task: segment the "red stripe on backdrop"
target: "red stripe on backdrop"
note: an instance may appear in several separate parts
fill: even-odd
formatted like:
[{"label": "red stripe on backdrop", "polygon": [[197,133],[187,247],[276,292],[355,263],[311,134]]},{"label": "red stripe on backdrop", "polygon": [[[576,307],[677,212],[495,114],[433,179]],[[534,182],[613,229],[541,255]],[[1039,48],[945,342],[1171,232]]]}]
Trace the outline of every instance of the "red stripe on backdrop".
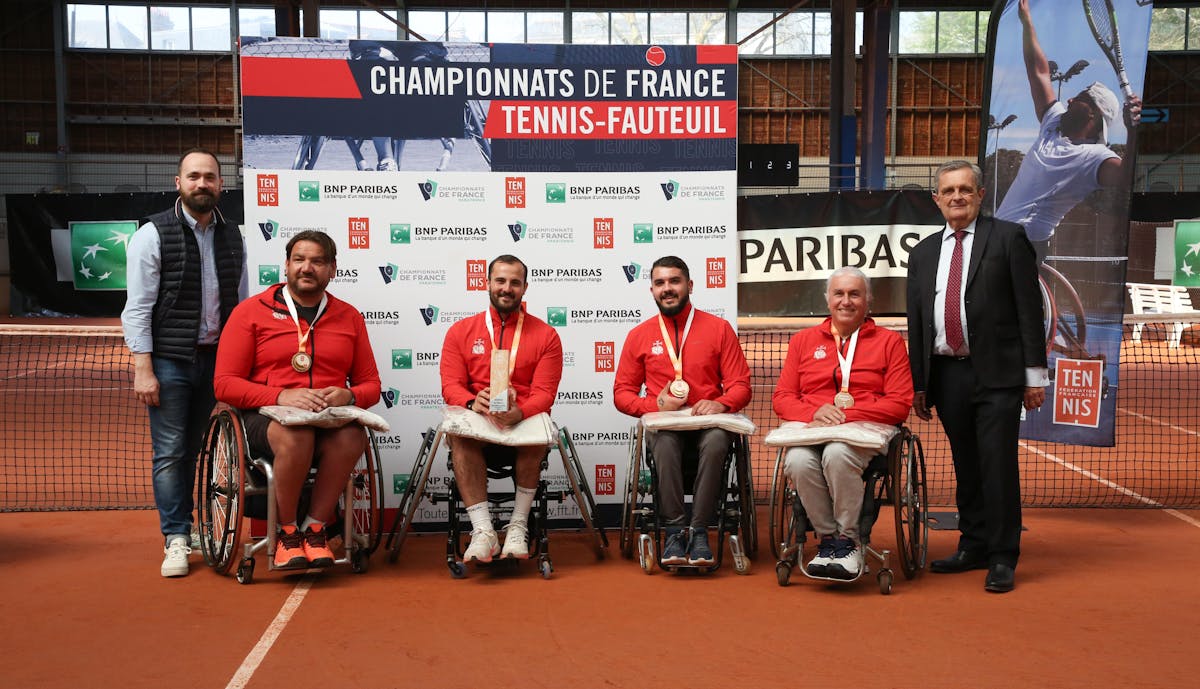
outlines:
[{"label": "red stripe on backdrop", "polygon": [[736,101],[622,101],[614,102],[592,101],[491,101],[484,134],[489,139],[716,139],[736,137]]},{"label": "red stripe on backdrop", "polygon": [[336,59],[281,58],[271,57],[243,57],[242,62],[242,96],[259,97],[335,98],[361,99],[362,95],[345,60]]},{"label": "red stripe on backdrop", "polygon": [[696,47],[696,60],[697,64],[736,64],[738,59],[738,47],[735,45],[700,45]]}]

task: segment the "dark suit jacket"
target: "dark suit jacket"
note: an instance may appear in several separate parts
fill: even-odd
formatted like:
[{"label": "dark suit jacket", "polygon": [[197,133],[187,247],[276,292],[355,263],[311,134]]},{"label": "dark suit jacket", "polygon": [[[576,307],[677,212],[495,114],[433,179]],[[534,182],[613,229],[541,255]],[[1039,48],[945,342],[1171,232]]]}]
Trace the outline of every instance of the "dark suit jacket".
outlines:
[{"label": "dark suit jacket", "polygon": [[[978,217],[964,292],[967,334],[973,368],[980,384],[988,388],[1020,387],[1025,385],[1025,367],[1046,367],[1046,347],[1042,304],[1034,250],[1022,226],[1010,222]],[[909,351],[914,388],[919,392],[927,391],[934,340],[934,311],[935,285],[943,235],[940,231],[921,241],[910,253],[907,286],[907,310],[909,334]]]}]

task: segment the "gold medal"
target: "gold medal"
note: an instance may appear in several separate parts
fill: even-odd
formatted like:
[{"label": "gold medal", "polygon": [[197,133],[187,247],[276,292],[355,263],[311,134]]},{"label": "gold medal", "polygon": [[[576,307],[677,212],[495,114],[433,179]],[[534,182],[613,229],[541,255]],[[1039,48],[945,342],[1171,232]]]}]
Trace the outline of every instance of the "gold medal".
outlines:
[{"label": "gold medal", "polygon": [[298,351],[291,359],[291,365],[296,372],[305,373],[309,371],[312,365],[312,359],[310,355],[303,351]]},{"label": "gold medal", "polygon": [[834,398],[834,405],[840,409],[848,409],[854,405],[854,399],[852,395],[844,390],[836,394]]},{"label": "gold medal", "polygon": [[683,379],[677,379],[672,382],[669,387],[669,393],[675,398],[686,400],[690,391],[689,385]]}]

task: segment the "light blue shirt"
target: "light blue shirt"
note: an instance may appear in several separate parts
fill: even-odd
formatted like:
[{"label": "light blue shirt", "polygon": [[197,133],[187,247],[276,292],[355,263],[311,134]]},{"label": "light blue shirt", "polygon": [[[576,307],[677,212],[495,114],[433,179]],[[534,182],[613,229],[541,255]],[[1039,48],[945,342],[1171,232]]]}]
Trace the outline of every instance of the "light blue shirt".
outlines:
[{"label": "light blue shirt", "polygon": [[[154,307],[158,298],[161,274],[161,245],[158,230],[152,223],[145,223],[134,233],[127,248],[127,300],[121,318],[126,343],[132,353],[149,353],[153,351],[152,322]],[[201,316],[198,332],[197,344],[216,344],[220,330],[220,307],[219,288],[214,257],[215,218],[205,227],[200,227],[181,202],[176,204],[183,218],[193,232],[198,245],[201,259]],[[238,301],[247,299],[249,288],[247,267],[243,261],[238,288]]]}]

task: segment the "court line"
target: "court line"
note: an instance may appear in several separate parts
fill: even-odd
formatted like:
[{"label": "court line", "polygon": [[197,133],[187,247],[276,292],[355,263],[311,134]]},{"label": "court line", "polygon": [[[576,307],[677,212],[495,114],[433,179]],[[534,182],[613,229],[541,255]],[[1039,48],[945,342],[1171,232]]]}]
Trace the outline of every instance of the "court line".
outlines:
[{"label": "court line", "polygon": [[315,580],[315,575],[311,571],[303,576],[284,603],[274,619],[264,632],[255,646],[246,657],[227,685],[225,689],[244,689],[261,663],[300,605]]},{"label": "court line", "polygon": [[1200,432],[1195,431],[1169,423],[1161,421],[1155,418],[1135,412],[1120,408],[1117,411],[1137,417],[1141,419],[1162,425],[1177,431],[1195,436],[1200,437]]},{"label": "court line", "polygon": [[1065,460],[1030,445],[1022,441],[1018,441],[1021,447],[1033,453],[1058,464],[1072,471],[1076,472],[1101,484],[1136,500],[1148,506],[1159,508],[1166,513],[1191,525],[1200,528],[1200,520],[1195,519],[1174,509],[1164,507],[1162,503],[1151,498],[1146,497],[1134,491]]}]

